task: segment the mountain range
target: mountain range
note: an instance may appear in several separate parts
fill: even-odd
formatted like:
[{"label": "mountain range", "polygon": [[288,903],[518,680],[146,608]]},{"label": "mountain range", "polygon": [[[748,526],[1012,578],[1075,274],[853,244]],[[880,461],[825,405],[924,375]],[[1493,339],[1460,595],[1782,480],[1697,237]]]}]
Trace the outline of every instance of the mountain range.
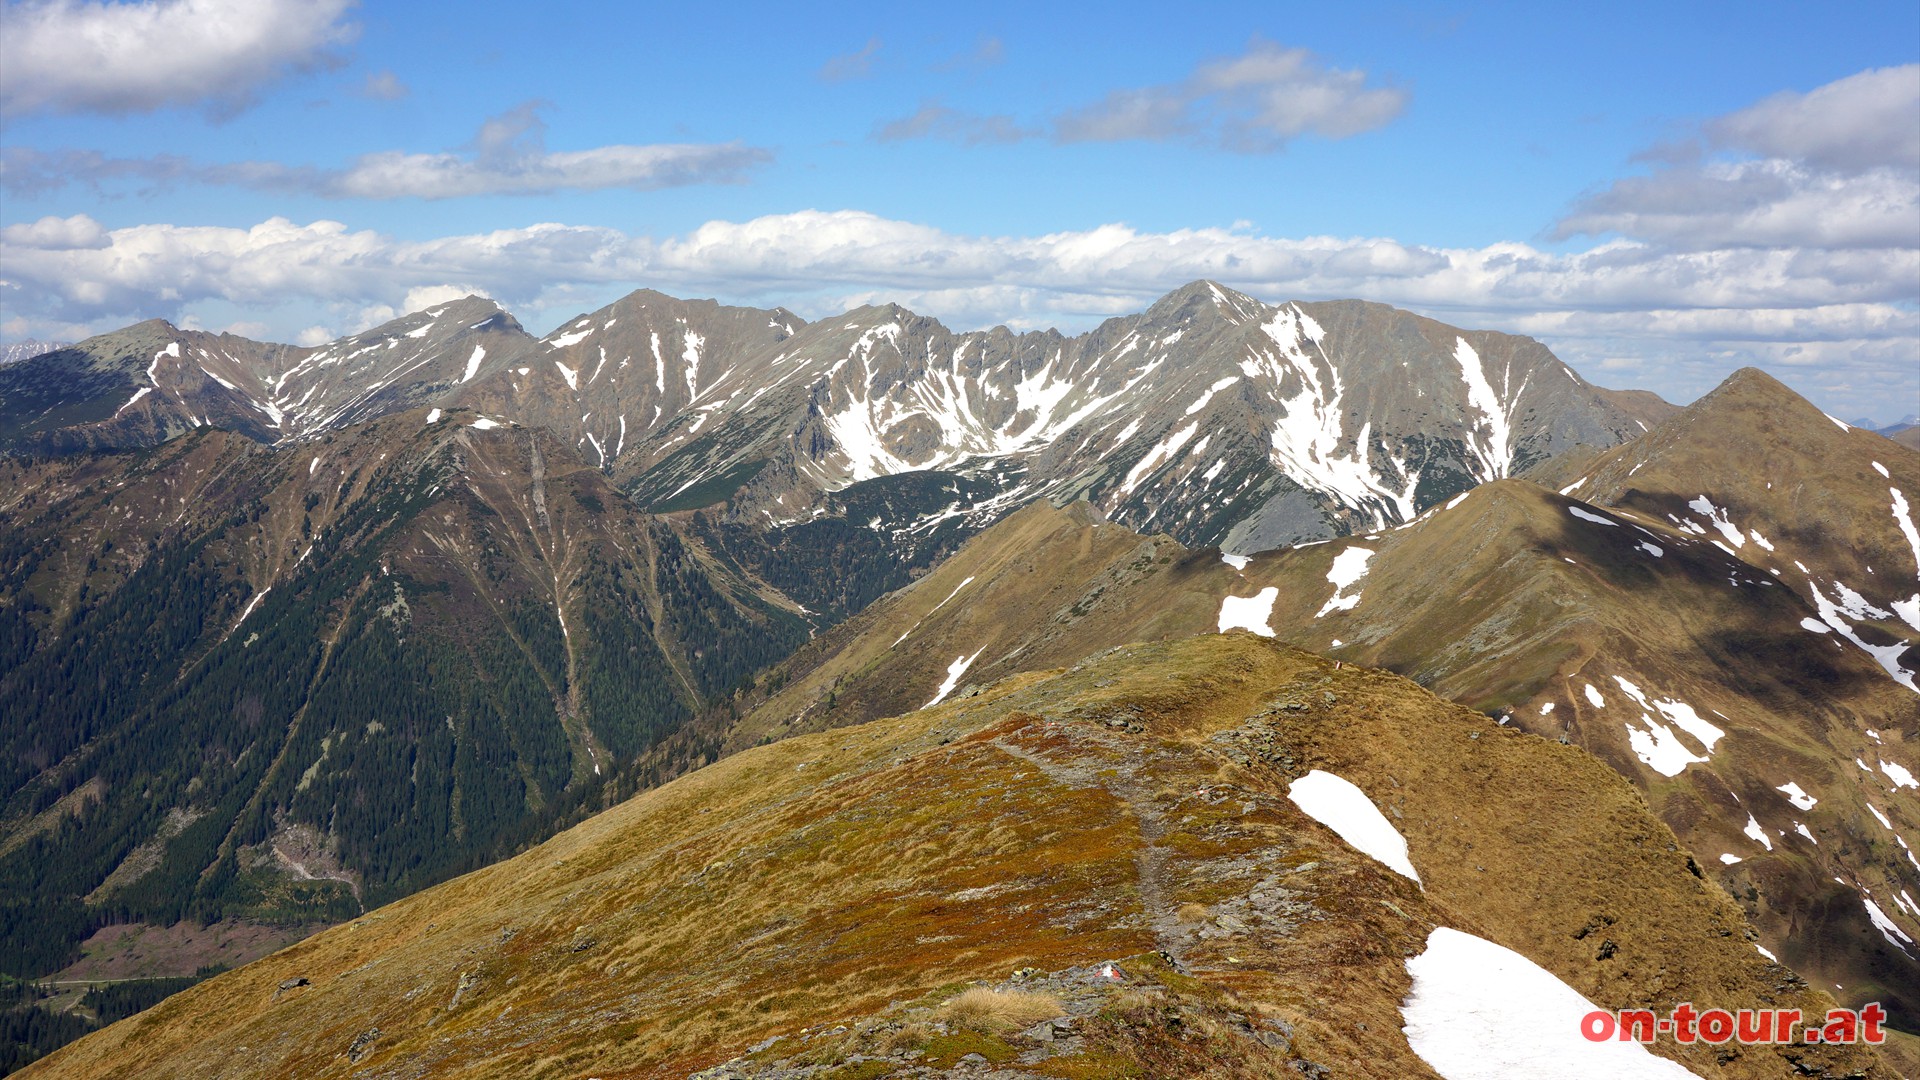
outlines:
[{"label": "mountain range", "polygon": [[[1398,1033],[1413,957],[1443,925],[1516,949],[1595,1002],[1761,1001],[1783,992],[1886,1003],[1902,1068],[1920,1063],[1917,860],[1920,636],[1920,452],[1830,418],[1763,373],[1745,370],[1690,407],[1591,385],[1532,339],[1463,329],[1365,301],[1269,304],[1203,280],[1086,334],[958,332],[889,304],[821,320],[640,291],[536,340],[493,302],[470,296],[313,349],[141,324],[0,368],[0,748],[0,929],[15,978],[111,971],[127,927],[199,926],[160,974],[192,976],[218,935],[265,922],[289,938],[347,923],[56,1055],[48,1073],[313,1074],[433,1060],[455,1075],[498,1053],[623,1075],[678,1075],[714,1065],[763,1076],[803,1029],[924,1028],[919,1047],[975,1036],[1027,1054],[1025,1035],[956,1021],[940,986],[1042,968],[1065,1006],[1096,1001],[1073,965],[1105,958],[1154,971],[1137,991],[1206,1030],[1293,1032],[1275,1063],[1392,1076],[1436,1066]],[[1394,812],[1423,881],[1497,863],[1508,872],[1411,895],[1336,841],[1311,847],[1339,880],[1305,890],[1260,875],[1303,835],[1297,817],[1231,827],[1182,802],[1223,780],[1267,806],[1315,769],[1340,773]],[[1157,1075],[1207,1074],[1220,1062],[1135,1029],[1074,1022],[1085,1053]],[[939,894],[894,853],[947,850],[955,828],[1002,846],[955,887],[970,930],[906,897]],[[1885,1068],[1799,1049],[1680,1059],[1700,1076]],[[582,994],[588,971],[616,986],[662,978],[715,1006],[699,1027],[664,1026],[645,990]],[[1080,818],[1090,797],[1133,825],[1105,856],[1023,823]],[[560,925],[583,894],[602,912],[665,903],[677,922]],[[778,917],[756,891],[796,888],[841,866],[844,888]],[[1410,813],[1396,790],[1416,774],[1473,829]],[[1248,911],[1310,931],[1249,959]],[[1355,951],[1352,991],[1311,972],[1308,947]],[[888,942],[942,942],[919,971],[879,959]],[[945,809],[868,835],[917,792]],[[513,1023],[472,1004],[525,979]],[[1096,909],[1027,881],[1138,897]],[[670,957],[733,951],[748,967],[676,969]],[[838,1034],[819,1074],[877,1046]],[[756,1003],[737,983],[746,970],[793,990]],[[801,857],[780,829],[845,838]],[[393,975],[369,996],[349,976],[387,962]],[[1135,667],[1187,687],[1171,705]],[[816,780],[812,760],[861,748]],[[1474,764],[1481,739],[1511,770]],[[989,949],[967,936],[1010,919]]]}]

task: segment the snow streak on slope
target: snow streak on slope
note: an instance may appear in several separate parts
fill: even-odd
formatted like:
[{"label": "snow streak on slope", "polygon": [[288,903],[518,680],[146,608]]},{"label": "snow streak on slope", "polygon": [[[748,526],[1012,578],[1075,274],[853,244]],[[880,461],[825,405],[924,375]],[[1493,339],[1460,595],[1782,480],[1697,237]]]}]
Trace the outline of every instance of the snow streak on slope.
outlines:
[{"label": "snow streak on slope", "polygon": [[1277,309],[1272,320],[1261,326],[1272,346],[1254,348],[1240,366],[1249,379],[1266,379],[1281,412],[1271,439],[1273,464],[1303,487],[1327,493],[1344,506],[1368,515],[1377,528],[1409,521],[1417,516],[1412,497],[1420,476],[1387,452],[1385,465],[1376,467],[1371,458],[1371,424],[1365,422],[1346,449],[1344,387],[1338,370],[1324,350],[1325,331],[1296,304]]},{"label": "snow streak on slope", "polygon": [[[1494,390],[1478,354],[1463,337],[1458,339],[1454,355],[1461,368],[1469,406],[1480,412],[1485,420],[1488,435],[1481,437],[1477,424],[1467,446],[1482,467],[1477,479],[1485,482],[1508,477],[1513,461],[1515,430],[1508,407]],[[1521,394],[1516,390],[1511,396],[1516,402]]]},{"label": "snow streak on slope", "polygon": [[984,648],[970,656],[959,657],[947,668],[947,674],[936,694],[923,708],[930,708],[940,703],[955,689],[959,680]]},{"label": "snow streak on slope", "polygon": [[[1070,370],[1063,349],[1055,352],[1012,384],[1013,407],[1007,420],[997,425],[984,420],[996,391],[986,381],[964,374],[960,366],[969,349],[978,349],[977,339],[965,338],[949,351],[928,341],[924,369],[913,379],[895,382],[882,393],[873,391],[884,361],[902,361],[907,331],[898,321],[867,328],[823,377],[829,383],[842,369],[851,373],[824,412],[823,422],[846,458],[846,478],[820,477],[830,488],[899,473],[950,468],[972,459],[1004,457],[1045,447],[1079,424],[1120,403],[1138,405],[1122,400],[1159,366],[1159,360],[1127,373],[1120,385],[1102,393],[1087,372]],[[923,450],[901,453],[889,447],[889,436],[914,420],[929,421],[939,441]],[[1118,359],[1127,349],[1117,349],[1102,359]]]}]

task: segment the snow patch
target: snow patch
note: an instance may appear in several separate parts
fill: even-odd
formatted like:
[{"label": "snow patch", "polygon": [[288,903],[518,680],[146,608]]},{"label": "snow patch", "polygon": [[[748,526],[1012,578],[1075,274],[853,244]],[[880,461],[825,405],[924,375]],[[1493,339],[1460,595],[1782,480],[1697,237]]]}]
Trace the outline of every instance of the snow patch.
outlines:
[{"label": "snow patch", "polygon": [[1421,881],[1409,859],[1406,842],[1402,835],[1359,787],[1337,775],[1317,769],[1290,783],[1288,797],[1306,814],[1332,830],[1351,847],[1417,883]]},{"label": "snow patch", "polygon": [[578,372],[556,360],[553,365],[559,370],[570,389],[578,391]]},{"label": "snow patch", "polygon": [[1746,537],[1742,530],[1730,522],[1727,510],[1717,507],[1704,495],[1688,502],[1689,508],[1707,516],[1711,524],[1725,536],[1734,549],[1742,548],[1746,542]]},{"label": "snow patch", "polygon": [[1810,810],[1820,800],[1805,793],[1795,781],[1778,786],[1774,789],[1785,793],[1790,803],[1800,810]]},{"label": "snow patch", "polygon": [[1898,764],[1881,759],[1878,763],[1881,770],[1893,783],[1897,787],[1911,787],[1920,788],[1920,784],[1908,769]]},{"label": "snow patch", "polygon": [[590,325],[586,328],[570,333],[561,335],[552,339],[547,343],[549,348],[557,349],[569,347],[583,340],[595,331]]},{"label": "snow patch", "polygon": [[442,410],[436,407],[430,410],[426,418],[425,423],[429,425],[437,422],[442,417]]},{"label": "snow patch", "polygon": [[476,345],[473,353],[468,359],[462,379],[463,383],[471,380],[477,372],[485,353],[485,348],[481,345]]},{"label": "snow patch", "polygon": [[1278,595],[1278,587],[1268,586],[1252,597],[1224,597],[1218,619],[1218,630],[1223,633],[1231,629],[1247,629],[1261,636],[1272,637],[1276,635],[1270,625],[1271,614]]},{"label": "snow patch", "polygon": [[1862,901],[1874,926],[1890,944],[1903,950],[1914,943],[1913,939],[1909,936],[1871,899],[1863,896]]},{"label": "snow patch", "polygon": [[1429,934],[1426,951],[1406,963],[1413,985],[1401,1009],[1407,1043],[1421,1059],[1446,1080],[1504,1080],[1515,1077],[1550,1077],[1566,1080],[1695,1080],[1695,1074],[1674,1062],[1655,1056],[1637,1041],[1588,1042],[1581,1033],[1581,1022],[1597,1005],[1520,953],[1453,928],[1438,927]]},{"label": "snow patch", "polygon": [[503,426],[499,422],[487,417],[480,417],[473,422],[470,426],[477,429],[484,430],[489,430]]},{"label": "snow patch", "polygon": [[959,657],[947,668],[947,676],[940,686],[936,695],[923,708],[933,707],[945,699],[957,685],[958,681],[985,647],[970,656]]},{"label": "snow patch", "polygon": [[1236,570],[1244,570],[1250,561],[1247,555],[1239,555],[1222,552],[1221,557],[1223,562]]},{"label": "snow patch", "polygon": [[1345,595],[1347,589],[1361,580],[1366,574],[1369,562],[1376,552],[1356,545],[1343,549],[1334,559],[1326,578],[1336,586],[1334,594],[1316,614],[1314,618],[1319,618],[1335,610],[1352,610],[1361,600],[1361,592],[1354,592],[1351,596]]},{"label": "snow patch", "polygon": [[1631,750],[1647,765],[1663,775],[1671,777],[1679,774],[1690,764],[1708,761],[1706,757],[1696,756],[1689,751],[1670,728],[1643,716],[1648,726],[1644,730],[1629,724],[1622,725],[1628,733]]},{"label": "snow patch", "polygon": [[1568,506],[1568,510],[1571,515],[1579,519],[1606,526],[1617,527],[1618,523],[1605,517],[1588,512],[1577,506]]},{"label": "snow patch", "polygon": [[1584,693],[1586,697],[1595,708],[1605,708],[1605,703],[1604,697],[1590,682],[1584,686]]},{"label": "snow patch", "polygon": [[1742,832],[1771,852],[1773,846],[1772,840],[1750,812],[1747,824]]}]

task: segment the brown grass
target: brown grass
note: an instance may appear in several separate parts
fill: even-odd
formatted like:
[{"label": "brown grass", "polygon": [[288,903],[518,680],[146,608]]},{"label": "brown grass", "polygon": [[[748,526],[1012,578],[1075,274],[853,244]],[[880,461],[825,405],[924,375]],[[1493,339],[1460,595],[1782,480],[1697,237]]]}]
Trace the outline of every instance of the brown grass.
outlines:
[{"label": "brown grass", "polygon": [[999,991],[984,987],[973,987],[947,1002],[941,1011],[943,1016],[955,1025],[990,1034],[1004,1034],[1025,1029],[1042,1021],[1063,1015],[1065,1010],[1060,1000],[1051,995],[1014,991]]}]

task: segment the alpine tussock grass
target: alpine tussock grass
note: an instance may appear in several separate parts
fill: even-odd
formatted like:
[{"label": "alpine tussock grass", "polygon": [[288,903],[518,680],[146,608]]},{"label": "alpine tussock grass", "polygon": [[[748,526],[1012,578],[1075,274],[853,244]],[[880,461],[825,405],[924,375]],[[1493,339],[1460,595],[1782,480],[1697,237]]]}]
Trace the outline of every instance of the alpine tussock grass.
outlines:
[{"label": "alpine tussock grass", "polygon": [[1020,1030],[1044,1020],[1063,1015],[1066,1011],[1060,1000],[1052,995],[1017,991],[1001,991],[983,987],[974,987],[962,992],[944,1005],[942,1015],[952,1024],[990,1034],[1002,1034]]}]

